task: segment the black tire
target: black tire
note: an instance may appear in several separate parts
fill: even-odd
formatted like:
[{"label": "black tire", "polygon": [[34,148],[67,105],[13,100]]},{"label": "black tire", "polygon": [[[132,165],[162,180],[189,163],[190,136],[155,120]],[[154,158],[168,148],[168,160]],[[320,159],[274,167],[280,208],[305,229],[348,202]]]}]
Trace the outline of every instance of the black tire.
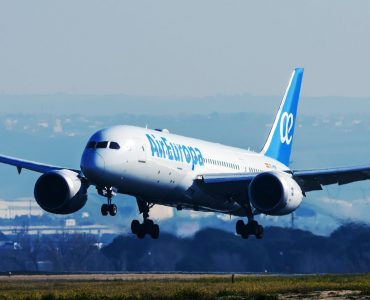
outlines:
[{"label": "black tire", "polygon": [[151,230],[150,234],[153,240],[154,239],[158,239],[160,231],[159,225],[155,224],[153,224],[152,228],[151,226]]},{"label": "black tire", "polygon": [[107,216],[108,214],[108,206],[107,204],[103,204],[101,207],[101,213],[103,216]]},{"label": "black tire", "polygon": [[111,216],[115,216],[117,213],[118,209],[116,205],[115,204],[111,204],[110,206],[109,204],[109,213]]},{"label": "black tire", "polygon": [[245,226],[245,222],[244,224],[243,220],[238,220],[236,223],[235,229],[236,227],[236,232],[239,236],[240,235],[243,233]]},{"label": "black tire", "polygon": [[260,226],[257,221],[254,220],[250,222],[247,225],[249,234],[257,236],[257,235],[259,231],[259,226]]},{"label": "black tire", "polygon": [[141,225],[142,229],[145,234],[147,234],[151,235],[153,224],[154,226],[154,222],[152,220],[148,219],[146,219]]},{"label": "black tire", "polygon": [[131,230],[133,234],[137,234],[139,232],[141,224],[140,223],[138,220],[133,220],[131,223]]},{"label": "black tire", "polygon": [[143,224],[140,224],[140,225],[136,234],[139,239],[143,239],[145,237],[146,233],[146,232],[145,228]]}]

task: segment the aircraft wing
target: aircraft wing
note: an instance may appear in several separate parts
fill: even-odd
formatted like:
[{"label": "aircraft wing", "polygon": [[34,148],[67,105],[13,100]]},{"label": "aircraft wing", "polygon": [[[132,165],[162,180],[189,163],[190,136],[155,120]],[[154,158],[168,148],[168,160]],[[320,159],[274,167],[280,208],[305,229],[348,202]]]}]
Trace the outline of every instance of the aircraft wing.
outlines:
[{"label": "aircraft wing", "polygon": [[357,167],[353,167],[333,168],[329,169],[307,170],[299,170],[293,171],[293,177],[298,183],[301,187],[304,192],[308,192],[316,190],[322,190],[322,186],[334,184],[342,185],[358,181],[366,180],[370,179],[370,166],[359,166]]},{"label": "aircraft wing", "polygon": [[46,173],[54,170],[58,170],[67,169],[75,172],[80,173],[80,170],[78,170],[51,165],[21,159],[15,158],[13,157],[0,155],[0,163],[11,165],[16,167],[18,171],[18,173],[20,173],[22,169],[26,169],[37,172],[42,173]]},{"label": "aircraft wing", "polygon": [[[303,192],[308,192],[318,190],[322,190],[322,186],[333,184],[342,185],[358,181],[366,180],[370,179],[370,165],[366,166],[348,167],[324,169],[308,170],[293,170],[292,173],[293,177],[301,187]],[[211,174],[199,175],[197,179],[199,181],[206,185],[210,184],[214,186],[219,185],[221,189],[223,186],[227,185],[229,190],[234,188],[239,190],[241,186],[247,187],[249,184],[258,173],[227,173],[223,174]]]}]

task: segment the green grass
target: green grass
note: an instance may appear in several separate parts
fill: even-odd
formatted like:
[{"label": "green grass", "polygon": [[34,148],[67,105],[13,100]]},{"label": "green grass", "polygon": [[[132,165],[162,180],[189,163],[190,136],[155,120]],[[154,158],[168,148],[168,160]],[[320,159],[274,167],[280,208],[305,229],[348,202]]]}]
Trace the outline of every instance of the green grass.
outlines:
[{"label": "green grass", "polygon": [[333,275],[317,276],[282,277],[274,276],[236,276],[235,282],[231,284],[231,277],[210,277],[193,280],[145,280],[123,281],[119,280],[111,281],[74,281],[66,279],[45,281],[16,281],[5,278],[0,278],[0,299],[33,299],[52,300],[73,299],[77,300],[94,299],[209,299],[277,299],[279,294],[297,293],[304,294],[316,291],[331,290],[335,291],[344,290],[350,290],[361,291],[363,295],[370,295],[370,275],[337,276]]}]

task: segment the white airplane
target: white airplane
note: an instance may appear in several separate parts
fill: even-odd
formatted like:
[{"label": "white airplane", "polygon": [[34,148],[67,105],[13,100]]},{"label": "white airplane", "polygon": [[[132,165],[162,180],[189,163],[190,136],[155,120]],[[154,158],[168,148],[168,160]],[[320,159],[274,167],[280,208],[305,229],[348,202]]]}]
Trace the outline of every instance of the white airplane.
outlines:
[{"label": "white airplane", "polygon": [[53,214],[67,214],[77,212],[86,204],[88,187],[94,184],[99,194],[107,198],[107,203],[101,206],[101,214],[114,216],[117,212],[117,206],[111,202],[116,193],[131,195],[136,197],[139,211],[143,216],[143,223],[133,219],[130,230],[141,239],[147,234],[156,240],[159,236],[159,226],[149,219],[150,208],[156,204],[198,211],[223,213],[248,218],[247,225],[241,220],[236,221],[236,232],[244,238],[253,235],[261,239],[263,235],[263,227],[254,220],[254,215],[261,214],[277,216],[290,214],[298,208],[307,192],[315,190],[321,190],[323,185],[334,184],[345,184],[370,178],[370,166],[314,170],[290,170],[289,163],[301,84],[304,69],[297,68],[293,72],[266,143],[260,153],[172,134],[167,130],[153,130],[130,126],[116,126],[98,131],[90,138],[82,155],[80,169],[72,169],[29,161],[6,156],[0,156],[0,162],[18,167],[19,174],[23,168],[42,173],[35,185],[34,192],[35,199],[42,209]]}]

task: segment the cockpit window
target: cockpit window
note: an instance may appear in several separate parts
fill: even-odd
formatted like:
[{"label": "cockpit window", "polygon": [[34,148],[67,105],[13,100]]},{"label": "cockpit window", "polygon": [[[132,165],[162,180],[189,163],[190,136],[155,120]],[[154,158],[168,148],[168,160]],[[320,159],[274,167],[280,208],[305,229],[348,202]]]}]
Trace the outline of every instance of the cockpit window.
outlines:
[{"label": "cockpit window", "polygon": [[107,148],[108,144],[108,142],[106,141],[101,141],[103,142],[98,142],[96,146],[97,149]]},{"label": "cockpit window", "polygon": [[110,142],[109,148],[112,149],[119,150],[120,149],[120,145],[116,142]]},{"label": "cockpit window", "polygon": [[90,141],[87,145],[86,149],[87,148],[90,149],[94,149],[96,145],[96,142],[94,141]]}]

